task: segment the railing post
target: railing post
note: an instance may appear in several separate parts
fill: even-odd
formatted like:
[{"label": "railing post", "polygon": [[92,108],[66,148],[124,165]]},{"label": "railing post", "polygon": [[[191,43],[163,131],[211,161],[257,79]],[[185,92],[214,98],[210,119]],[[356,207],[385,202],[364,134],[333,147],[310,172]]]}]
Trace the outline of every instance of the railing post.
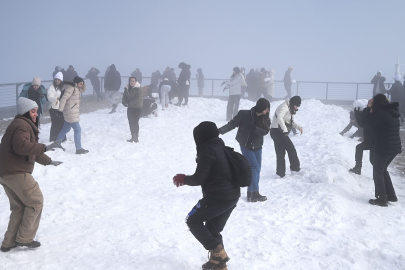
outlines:
[{"label": "railing post", "polygon": [[329,83],[327,83],[326,88],[326,100],[328,100],[328,87]]},{"label": "railing post", "polygon": [[356,98],[356,101],[358,99],[358,95],[359,85],[357,82]]},{"label": "railing post", "polygon": [[214,80],[212,80],[212,96],[214,96]]}]

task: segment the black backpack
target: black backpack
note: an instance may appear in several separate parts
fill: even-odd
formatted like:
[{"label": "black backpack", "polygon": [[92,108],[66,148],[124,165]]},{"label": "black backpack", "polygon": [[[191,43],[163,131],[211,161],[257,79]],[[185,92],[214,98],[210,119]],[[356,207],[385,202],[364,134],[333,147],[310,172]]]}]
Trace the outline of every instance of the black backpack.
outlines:
[{"label": "black backpack", "polygon": [[247,187],[251,185],[252,179],[252,173],[249,162],[243,155],[237,152],[235,152],[233,148],[225,146],[224,151],[229,162],[230,167],[232,175],[232,179],[231,179],[234,184],[239,187]]}]

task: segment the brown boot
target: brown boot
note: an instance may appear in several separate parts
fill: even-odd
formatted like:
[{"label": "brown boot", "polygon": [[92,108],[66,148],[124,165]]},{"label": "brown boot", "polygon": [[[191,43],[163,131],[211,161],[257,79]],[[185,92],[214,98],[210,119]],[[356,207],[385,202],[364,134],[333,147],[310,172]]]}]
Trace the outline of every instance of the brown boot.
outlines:
[{"label": "brown boot", "polygon": [[[227,269],[225,263],[229,261],[230,259],[224,249],[221,243],[213,250],[209,250],[210,254],[209,260],[207,263],[203,264],[202,269],[205,270]],[[222,264],[225,264],[224,268],[217,268],[219,267],[224,265]]]},{"label": "brown boot", "polygon": [[204,264],[203,263],[202,268],[204,270],[228,270],[226,263],[214,264],[210,262],[208,262]]}]

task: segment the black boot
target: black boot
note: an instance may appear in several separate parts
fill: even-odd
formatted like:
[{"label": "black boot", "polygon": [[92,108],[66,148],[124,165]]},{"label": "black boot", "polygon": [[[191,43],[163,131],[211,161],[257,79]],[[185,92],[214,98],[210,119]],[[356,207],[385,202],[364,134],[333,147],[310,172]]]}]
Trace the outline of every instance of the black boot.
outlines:
[{"label": "black boot", "polygon": [[362,168],[361,164],[357,163],[356,163],[355,167],[354,167],[348,171],[359,175],[361,175],[361,168]]},{"label": "black boot", "polygon": [[23,243],[15,242],[16,246],[24,247],[33,248],[37,248],[41,246],[40,242],[36,241],[32,241],[28,243]]},{"label": "black boot", "polygon": [[369,202],[370,204],[375,205],[381,206],[383,207],[387,207],[388,205],[387,198],[386,196],[384,197],[380,197],[376,199],[370,199]]},{"label": "black boot", "polygon": [[126,141],[129,142],[131,143],[135,141],[135,136],[136,138],[135,134],[132,134],[131,137],[132,138]]},{"label": "black boot", "polygon": [[119,106],[116,104],[111,105],[113,106],[111,112],[109,114],[115,113],[116,112],[116,108]]},{"label": "black boot", "polygon": [[247,194],[247,201],[250,202],[251,202],[252,194],[253,193],[248,191]]},{"label": "black boot", "polygon": [[1,252],[8,252],[12,249],[17,247],[17,245],[12,246],[14,247],[5,247],[1,246],[1,249],[0,247]]},{"label": "black boot", "polygon": [[250,202],[262,202],[267,200],[267,197],[265,196],[260,195],[260,193],[258,192],[252,192],[252,196]]}]

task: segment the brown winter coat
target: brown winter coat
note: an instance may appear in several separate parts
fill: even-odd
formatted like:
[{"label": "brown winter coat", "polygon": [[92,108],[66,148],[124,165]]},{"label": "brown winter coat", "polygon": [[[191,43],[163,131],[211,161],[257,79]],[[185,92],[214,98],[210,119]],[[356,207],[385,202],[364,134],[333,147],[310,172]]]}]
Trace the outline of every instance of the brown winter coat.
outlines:
[{"label": "brown winter coat", "polygon": [[11,122],[2,138],[0,146],[0,176],[13,174],[28,173],[32,174],[35,162],[37,162],[43,165],[47,165],[52,161],[45,153],[45,145],[38,143],[38,135],[39,131],[32,121],[23,116],[17,115],[13,121]]},{"label": "brown winter coat", "polygon": [[128,84],[124,89],[124,93],[122,99],[122,103],[124,104],[128,104],[128,108],[142,108],[143,106],[143,92],[138,82],[137,82],[134,88],[128,90],[129,86]]},{"label": "brown winter coat", "polygon": [[82,88],[77,88],[77,84],[71,85],[74,84],[65,83],[62,89],[62,93],[64,90],[64,94],[60,100],[59,111],[63,112],[63,115],[66,122],[71,123],[75,123],[80,121],[79,114],[80,116],[80,95],[86,91],[86,84],[84,84]]}]

